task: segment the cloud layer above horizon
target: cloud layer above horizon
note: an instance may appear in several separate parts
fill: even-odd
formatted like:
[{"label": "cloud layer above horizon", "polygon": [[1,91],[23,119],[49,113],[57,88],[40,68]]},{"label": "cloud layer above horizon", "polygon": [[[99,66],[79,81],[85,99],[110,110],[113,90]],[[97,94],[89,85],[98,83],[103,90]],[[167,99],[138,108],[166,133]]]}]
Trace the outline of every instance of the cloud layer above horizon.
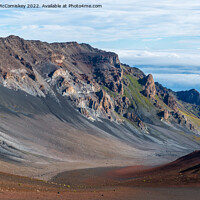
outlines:
[{"label": "cloud layer above horizon", "polygon": [[[171,89],[175,91],[187,90],[192,89],[197,89],[200,93],[200,65],[197,64],[200,63],[200,55],[195,51],[189,53],[185,50],[177,50],[172,50],[161,51],[139,50],[112,50],[120,54],[120,59],[122,63],[129,63],[130,66],[134,66],[139,68],[146,74],[152,74],[155,81],[160,83],[164,86]],[[187,63],[190,59],[190,64]]]},{"label": "cloud layer above horizon", "polygon": [[[195,0],[191,1],[185,0],[159,0],[161,1],[153,0],[86,0],[69,1],[63,0],[9,0],[2,0],[1,4],[7,3],[12,4],[25,4],[29,3],[50,4],[66,4],[72,3],[81,4],[102,4],[103,8],[93,9],[85,9],[87,8],[78,9],[0,9],[0,37],[5,37],[9,35],[17,35],[26,39],[35,39],[50,42],[54,42],[75,41],[87,43],[99,48],[117,51],[122,61],[130,65],[146,65],[167,66],[171,65],[176,66],[191,66],[191,71],[184,74],[185,78],[191,82],[194,77],[189,76],[195,67],[195,74],[199,73],[200,59],[200,0]],[[164,82],[169,82],[170,78],[159,76]],[[176,71],[176,67],[171,68],[170,74]],[[154,73],[159,69],[155,67]],[[176,82],[170,87],[174,88]]]}]

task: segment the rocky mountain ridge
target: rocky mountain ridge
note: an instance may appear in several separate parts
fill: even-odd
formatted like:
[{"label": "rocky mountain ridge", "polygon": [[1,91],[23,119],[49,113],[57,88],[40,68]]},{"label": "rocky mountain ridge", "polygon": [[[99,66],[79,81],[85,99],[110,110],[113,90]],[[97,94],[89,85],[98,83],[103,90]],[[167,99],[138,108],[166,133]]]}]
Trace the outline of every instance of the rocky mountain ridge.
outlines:
[{"label": "rocky mountain ridge", "polygon": [[[0,38],[0,90],[3,91],[0,106],[0,110],[2,114],[0,130],[4,138],[5,133],[15,138],[22,135],[21,142],[27,144],[31,137],[35,144],[38,148],[38,141],[43,146],[43,143],[52,144],[56,140],[53,153],[54,157],[58,151],[61,158],[65,157],[62,152],[73,152],[67,155],[75,153],[77,158],[79,155],[96,157],[95,152],[99,150],[98,158],[102,157],[107,159],[109,156],[113,158],[116,154],[121,155],[118,145],[124,147],[123,156],[127,154],[132,156],[130,152],[135,148],[142,154],[146,155],[146,148],[150,151],[153,156],[158,154],[154,152],[164,152],[163,155],[169,156],[169,151],[174,151],[173,155],[179,155],[183,150],[185,155],[189,150],[193,150],[198,144],[200,117],[198,110],[200,105],[185,102],[181,99],[179,94],[172,91],[155,82],[151,74],[146,76],[140,69],[120,63],[117,53],[107,52],[94,48],[86,44],[79,44],[75,42],[59,43],[55,43],[49,44],[45,42],[25,40],[16,36],[10,36],[6,38]],[[21,126],[25,121],[20,121],[12,130],[7,130],[8,124],[6,119],[13,121],[13,117],[17,121],[24,117],[29,123],[29,127],[36,127],[32,125],[33,122],[41,127],[36,130],[31,131]],[[43,125],[40,126],[40,122],[35,119],[41,119],[41,115],[45,120],[44,124],[48,124],[54,132],[52,132]],[[108,145],[104,147],[108,140],[114,142],[115,146],[115,151]],[[60,125],[55,130],[51,118],[56,118],[56,123]],[[78,150],[73,146],[77,143],[80,144]],[[88,139],[83,138],[86,132],[91,135],[87,135]],[[165,147],[166,141],[170,143],[169,147]],[[49,132],[51,132],[50,139],[47,139]],[[106,141],[98,143],[95,141],[101,141],[106,139]],[[78,137],[75,133],[82,133]],[[45,148],[41,146],[42,152]],[[94,140],[94,136],[99,139]],[[20,101],[24,101],[22,105]],[[13,132],[14,129],[19,130]],[[73,134],[68,130],[72,130]],[[81,137],[83,141],[79,141]],[[141,152],[145,146],[145,150]]]},{"label": "rocky mountain ridge", "polygon": [[[132,78],[141,85],[143,89],[140,93],[145,97],[144,101],[149,101],[149,104],[154,104],[156,112],[166,120],[171,117],[170,121],[176,121],[180,124],[185,124],[188,129],[195,131],[194,125],[186,120],[186,117],[181,114],[178,110],[177,99],[184,100],[187,102],[198,104],[199,93],[194,90],[187,92],[179,92],[175,94],[169,90],[164,88],[160,85],[156,85],[151,74],[147,76],[137,68],[132,68],[126,65],[121,64],[117,54],[96,49],[86,44],[79,44],[75,42],[63,43],[54,43],[50,44],[37,41],[27,41],[14,35],[9,37],[0,39],[0,83],[8,88],[16,90],[22,90],[32,95],[45,98],[48,94],[56,99],[55,88],[57,92],[71,100],[73,104],[83,115],[92,120],[100,120],[101,117],[121,123],[124,117],[136,123],[140,128],[144,129],[144,112],[137,108],[141,107],[140,102],[136,102],[129,88]],[[160,104],[164,103],[169,108],[166,109]],[[124,92],[129,93],[124,96]],[[131,78],[126,76],[132,76]],[[155,98],[157,95],[158,99]]]},{"label": "rocky mountain ridge", "polygon": [[182,91],[175,93],[177,94],[177,98],[182,101],[193,104],[200,105],[200,94],[197,90],[193,89],[186,91]]}]

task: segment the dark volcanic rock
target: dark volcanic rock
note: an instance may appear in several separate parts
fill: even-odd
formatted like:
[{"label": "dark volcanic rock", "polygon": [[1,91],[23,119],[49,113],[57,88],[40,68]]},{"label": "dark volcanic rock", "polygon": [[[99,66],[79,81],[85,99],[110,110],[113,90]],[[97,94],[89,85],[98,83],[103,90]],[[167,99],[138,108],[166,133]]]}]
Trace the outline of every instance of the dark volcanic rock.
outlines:
[{"label": "dark volcanic rock", "polygon": [[99,84],[102,85],[106,86],[106,87],[114,92],[116,92],[122,94],[123,94],[123,81],[122,83],[123,72],[121,68],[109,67],[107,68],[98,68],[94,70],[94,77]]},{"label": "dark volcanic rock", "polygon": [[193,89],[190,90],[186,91],[184,91],[176,92],[177,96],[178,99],[185,102],[193,104],[200,105],[200,94],[197,90]]},{"label": "dark volcanic rock", "polygon": [[136,113],[131,112],[127,112],[124,116],[128,119],[133,122],[136,122],[138,126],[139,127],[143,130],[147,129],[146,128],[145,124],[143,122],[138,116]]},{"label": "dark volcanic rock", "polygon": [[118,96],[115,100],[115,110],[118,114],[123,115],[127,110],[130,104],[130,101],[127,97],[123,96],[124,97]]},{"label": "dark volcanic rock", "polygon": [[167,95],[166,95],[164,99],[164,103],[169,106],[169,107],[175,111],[178,111],[177,103],[175,98],[170,94],[169,94]]},{"label": "dark volcanic rock", "polygon": [[139,69],[135,67],[130,67],[129,65],[123,64],[122,65],[124,68],[124,74],[127,75],[132,75],[138,78],[139,79],[143,79],[145,76],[145,74]]},{"label": "dark volcanic rock", "polygon": [[161,98],[162,99],[166,98],[164,97],[166,96],[170,93],[172,93],[172,90],[171,90],[167,88],[162,86],[160,83],[156,82],[155,81],[156,91],[157,96]]}]

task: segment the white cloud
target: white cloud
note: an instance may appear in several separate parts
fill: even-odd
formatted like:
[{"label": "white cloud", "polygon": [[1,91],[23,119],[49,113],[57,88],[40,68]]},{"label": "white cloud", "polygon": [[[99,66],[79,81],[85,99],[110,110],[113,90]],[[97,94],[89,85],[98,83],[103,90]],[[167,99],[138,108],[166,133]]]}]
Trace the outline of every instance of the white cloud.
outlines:
[{"label": "white cloud", "polygon": [[198,44],[196,43],[200,44],[200,40],[199,39],[193,40],[195,39],[191,40],[193,39],[189,39],[187,40],[178,40],[177,43],[186,44]]},{"label": "white cloud", "polygon": [[163,39],[161,38],[152,38],[150,39],[143,39],[144,42],[155,41],[159,41]]},{"label": "white cloud", "polygon": [[192,50],[194,51],[188,50],[181,50],[171,49],[163,51],[143,50],[129,50],[109,49],[105,49],[107,50],[116,52],[119,56],[123,63],[124,62],[125,62],[130,65],[161,65],[161,66],[166,65],[170,65],[189,66],[200,66],[200,54],[198,50]]},{"label": "white cloud", "polygon": [[184,90],[194,88],[200,91],[200,53],[196,52],[195,50],[190,52],[191,51],[177,50],[156,51],[144,50],[116,50],[110,50],[116,52],[117,52],[119,56],[122,63],[130,64],[128,65],[138,67],[146,74],[152,73],[154,77],[154,80],[162,84],[167,87],[176,91],[180,90]]},{"label": "white cloud", "polygon": [[174,90],[176,91],[192,89],[196,89],[200,91],[200,85],[199,87],[200,79],[200,75],[196,74],[166,74],[168,73],[160,74],[155,74],[157,73],[153,74],[154,78],[154,80],[158,82],[163,84],[164,86]]},{"label": "white cloud", "polygon": [[[181,0],[177,1],[173,0],[159,0],[161,1],[154,0],[148,1],[150,0],[123,0],[125,1],[117,0],[87,0],[87,4],[103,4],[103,9],[61,9],[55,10],[57,9],[13,10],[6,10],[10,13],[4,14],[0,17],[5,25],[10,26],[15,25],[19,29],[15,31],[8,27],[7,34],[13,34],[18,33],[22,36],[27,35],[31,35],[29,30],[26,30],[27,34],[19,30],[23,25],[36,25],[40,26],[49,25],[69,26],[74,28],[73,33],[76,33],[73,40],[83,40],[87,42],[104,41],[109,41],[123,39],[134,39],[139,38],[146,39],[167,37],[182,36],[195,36],[200,35],[200,29],[199,22],[200,14],[198,10],[200,6],[200,1],[194,0],[192,2],[187,0]],[[29,1],[9,1],[9,3],[37,3],[41,4],[44,3],[72,3],[75,1],[48,0],[38,1],[40,0]],[[86,31],[78,36],[78,28],[82,26],[92,28],[95,35],[94,39],[90,41],[86,35],[91,34]],[[56,40],[54,31],[52,34],[48,33],[47,41],[51,41],[52,36]],[[59,40],[65,41],[69,38],[61,34]],[[33,35],[38,35],[39,39],[44,33],[40,33],[40,29],[38,27],[38,32]],[[85,4],[86,0],[77,0],[76,3]],[[4,0],[0,3],[8,3],[8,1]]]},{"label": "white cloud", "polygon": [[156,80],[160,80],[164,81],[163,80],[172,84],[173,86],[174,84],[175,83],[191,86],[195,85],[199,85],[200,81],[200,75],[196,74],[170,74],[164,73],[166,74],[154,74],[154,79]]}]

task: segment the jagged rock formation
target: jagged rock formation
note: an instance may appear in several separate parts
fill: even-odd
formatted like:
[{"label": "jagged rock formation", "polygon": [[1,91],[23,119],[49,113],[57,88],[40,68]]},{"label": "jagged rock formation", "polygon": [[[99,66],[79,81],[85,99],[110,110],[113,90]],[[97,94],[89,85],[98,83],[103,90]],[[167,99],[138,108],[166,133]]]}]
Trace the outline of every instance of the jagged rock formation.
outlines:
[{"label": "jagged rock formation", "polygon": [[[123,85],[121,80],[122,76],[122,70],[120,67],[120,63],[117,55],[113,53],[108,53],[100,50],[94,49],[88,45],[84,44],[79,45],[77,42],[57,44],[59,43],[49,44],[38,41],[27,41],[15,36],[11,36],[0,40],[0,46],[2,47],[0,61],[0,70],[1,74],[0,81],[6,87],[16,90],[22,90],[32,95],[44,97],[49,94],[55,97],[55,93],[52,88],[55,86],[58,92],[64,96],[68,96],[78,108],[83,108],[94,109],[94,112],[90,110],[88,111],[93,119],[99,116],[104,117],[108,114],[108,118],[111,118],[113,108],[109,95],[102,91],[100,85],[104,85],[113,91],[122,94],[123,92]],[[103,97],[98,96],[97,92],[102,93]],[[96,105],[94,107],[91,102]],[[90,97],[90,104],[88,102]]]},{"label": "jagged rock formation", "polygon": [[170,111],[166,110],[164,112],[164,118],[166,121],[169,117],[169,112]]},{"label": "jagged rock formation", "polygon": [[120,97],[122,96],[118,96],[115,100],[115,110],[118,114],[122,115],[126,112],[130,105],[130,101],[126,96]]},{"label": "jagged rock formation", "polygon": [[167,94],[164,99],[164,103],[170,107],[172,109],[177,112],[178,111],[177,108],[177,103],[175,99],[171,94]]},{"label": "jagged rock formation", "polygon": [[168,110],[164,110],[163,113],[163,118],[166,120],[168,120],[169,116],[169,111]]},{"label": "jagged rock formation", "polygon": [[[56,43],[50,44],[37,41],[27,41],[15,36],[0,39],[0,81],[5,87],[16,90],[22,90],[32,95],[43,97],[50,95],[56,99],[55,88],[57,92],[71,100],[78,110],[89,119],[94,120],[101,118],[105,118],[116,121],[121,121],[118,115],[123,117],[131,107],[131,112],[141,120],[143,113],[138,113],[138,105],[135,105],[135,101],[131,102],[135,97],[131,95],[124,95],[124,91],[129,92],[131,82],[127,76],[133,76],[139,83],[143,85],[143,89],[142,93],[145,97],[153,99],[155,107],[159,110],[163,110],[161,104],[155,99],[155,95],[159,96],[164,103],[170,108],[178,113],[178,108],[176,100],[171,91],[155,83],[151,74],[147,76],[140,70],[120,63],[119,59],[117,54],[96,49],[86,44],[79,44],[75,42],[63,43]],[[189,97],[184,101],[193,102],[198,96],[198,92],[191,90]],[[178,97],[183,99],[185,93],[177,93]],[[126,117],[134,121],[138,124],[138,120],[133,120],[132,117]],[[168,119],[167,114],[165,114],[163,119]],[[195,103],[198,103],[198,97]]]},{"label": "jagged rock formation", "polygon": [[172,90],[169,89],[164,87],[160,84],[157,82],[155,82],[156,90],[156,94],[159,98],[164,99],[166,95],[169,95],[167,94],[172,93]]},{"label": "jagged rock formation", "polygon": [[[32,95],[43,97],[50,95],[56,98],[54,87],[60,94],[69,98],[82,114],[91,119],[94,120],[100,117],[116,120],[119,119],[114,112],[115,109],[119,114],[123,115],[130,104],[128,98],[122,98],[123,106],[119,100],[122,97],[117,97],[118,99],[112,99],[101,87],[105,87],[116,94],[123,95],[123,70],[120,64],[117,54],[96,49],[86,44],[79,44],[75,42],[65,43],[58,44],[58,43],[49,44],[38,41],[26,41],[21,38],[14,36],[8,36],[10,37],[0,39],[0,45],[2,48],[0,62],[0,82],[6,87],[16,90],[22,90]],[[145,76],[139,69],[127,67],[125,71],[132,74],[136,73],[139,78]],[[116,107],[114,107],[114,102],[116,103]]]},{"label": "jagged rock formation", "polygon": [[153,77],[150,73],[149,75],[141,80],[142,84],[143,82],[144,88],[143,94],[147,97],[154,98],[156,93],[156,89]]},{"label": "jagged rock formation", "polygon": [[141,119],[134,113],[131,113],[129,112],[124,115],[127,119],[128,119],[133,122],[136,122],[139,127],[143,130],[145,130],[146,127],[145,126]]}]

